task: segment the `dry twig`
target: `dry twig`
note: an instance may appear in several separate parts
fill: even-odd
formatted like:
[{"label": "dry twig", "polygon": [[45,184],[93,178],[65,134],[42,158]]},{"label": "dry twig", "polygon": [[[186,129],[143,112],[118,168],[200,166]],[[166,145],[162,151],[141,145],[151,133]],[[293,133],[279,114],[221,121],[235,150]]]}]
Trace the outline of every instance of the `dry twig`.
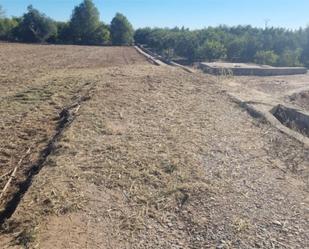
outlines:
[{"label": "dry twig", "polygon": [[14,178],[18,169],[22,163],[25,158],[29,155],[31,151],[31,147],[29,147],[29,148],[23,156],[19,161],[13,170],[11,175],[10,176],[9,180],[7,182],[2,190],[0,195],[0,199],[2,199],[5,193],[10,185],[11,182]]}]

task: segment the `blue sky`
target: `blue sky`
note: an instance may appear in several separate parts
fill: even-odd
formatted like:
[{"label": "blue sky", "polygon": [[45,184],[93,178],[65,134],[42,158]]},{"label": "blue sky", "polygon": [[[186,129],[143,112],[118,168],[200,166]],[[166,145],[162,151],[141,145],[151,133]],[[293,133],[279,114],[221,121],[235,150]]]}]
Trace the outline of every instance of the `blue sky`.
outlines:
[{"label": "blue sky", "polygon": [[[265,27],[265,20],[269,19],[269,26],[282,27],[293,29],[309,25],[309,0],[94,0],[101,13],[101,19],[108,24],[117,11],[126,15],[136,28],[148,26],[166,27],[183,26],[188,27],[193,29],[226,24],[230,26],[241,24],[250,24],[254,26]],[[57,20],[68,20],[72,12],[73,7],[81,2],[81,0],[0,0],[0,4],[4,7],[8,16],[14,15],[18,16],[25,12],[27,6],[31,4],[49,16]]]}]

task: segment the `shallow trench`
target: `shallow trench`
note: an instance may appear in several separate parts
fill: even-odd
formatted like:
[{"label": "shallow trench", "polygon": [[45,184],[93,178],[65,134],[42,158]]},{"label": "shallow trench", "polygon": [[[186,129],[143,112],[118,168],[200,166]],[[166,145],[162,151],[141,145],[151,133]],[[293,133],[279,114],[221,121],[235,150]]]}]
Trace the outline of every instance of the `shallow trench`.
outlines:
[{"label": "shallow trench", "polygon": [[302,112],[298,110],[286,107],[282,105],[278,105],[271,110],[271,112],[274,116],[278,120],[284,125],[289,128],[300,133],[305,136],[309,137],[309,115]]},{"label": "shallow trench", "polygon": [[9,202],[7,202],[4,209],[0,213],[0,225],[2,225],[7,219],[11,218],[21,201],[24,195],[28,190],[32,184],[32,181],[35,176],[39,174],[44,165],[48,158],[56,149],[56,145],[59,140],[62,136],[67,127],[69,127],[74,120],[82,102],[86,101],[91,98],[87,95],[80,97],[72,104],[67,107],[63,108],[59,115],[57,124],[54,135],[51,137],[46,146],[40,153],[38,159],[25,173],[27,177],[23,182],[19,183],[17,187],[18,189],[13,195]]}]

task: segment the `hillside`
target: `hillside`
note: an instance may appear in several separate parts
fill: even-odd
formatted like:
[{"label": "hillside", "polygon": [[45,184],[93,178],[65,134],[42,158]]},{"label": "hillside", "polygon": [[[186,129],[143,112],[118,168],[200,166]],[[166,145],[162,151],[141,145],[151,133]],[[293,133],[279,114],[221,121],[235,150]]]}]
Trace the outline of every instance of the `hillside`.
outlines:
[{"label": "hillside", "polygon": [[[18,166],[16,175],[1,201],[1,218],[10,218],[1,223],[0,248],[177,248],[307,248],[309,239],[308,207],[308,148],[260,120],[252,118],[248,113],[232,101],[214,76],[206,75],[201,72],[189,73],[177,67],[152,65],[131,47],[44,46],[16,44],[0,44],[0,58],[1,71],[0,90],[0,139],[1,189],[5,186],[14,167]],[[6,217],[11,211],[12,217]]]}]

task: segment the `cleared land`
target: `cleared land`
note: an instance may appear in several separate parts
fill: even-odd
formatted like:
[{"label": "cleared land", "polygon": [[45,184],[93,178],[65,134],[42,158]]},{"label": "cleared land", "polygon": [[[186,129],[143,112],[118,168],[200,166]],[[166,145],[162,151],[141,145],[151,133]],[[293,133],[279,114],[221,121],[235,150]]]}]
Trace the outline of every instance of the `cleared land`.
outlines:
[{"label": "cleared land", "polygon": [[253,102],[253,101],[258,102],[262,104],[270,106],[282,103],[287,105],[291,105],[309,112],[309,102],[307,96],[309,89],[309,74],[305,74],[303,75],[277,76],[266,77],[248,76],[235,76],[223,77],[221,76],[217,77],[217,81],[227,89],[228,91],[236,94],[245,100]]},{"label": "cleared land", "polygon": [[[1,71],[0,86],[1,101],[0,112],[1,127],[0,134],[0,161],[1,165],[0,172],[0,188],[5,190],[0,199],[0,206],[2,210],[7,206],[13,194],[19,191],[20,183],[25,182],[35,165],[38,171],[44,160],[54,145],[53,137],[59,132],[67,120],[65,111],[69,111],[84,98],[88,98],[90,93],[94,89],[95,79],[87,76],[87,72],[84,73],[85,68],[101,68],[139,63],[144,63],[145,59],[129,48],[107,48],[64,46],[43,46],[8,44],[0,44],[0,67]],[[6,214],[2,213],[1,218]]]},{"label": "cleared land", "polygon": [[[132,48],[58,47],[41,46],[9,45],[0,45],[1,53],[13,58],[21,53],[36,53],[31,61],[33,74],[29,74],[26,85],[21,74],[14,87],[4,81],[0,83],[4,91],[1,107],[1,157],[4,173],[12,169],[30,147],[30,153],[22,162],[17,179],[21,180],[25,177],[23,171],[34,165],[58,129],[64,128],[39,174],[34,176],[32,184],[22,199],[12,217],[3,223],[0,244],[1,248],[35,247],[40,248],[260,248],[308,248],[309,223],[308,172],[309,153],[307,148],[268,125],[252,118],[230,100],[217,78],[199,73],[191,74],[177,68],[151,65]],[[65,109],[72,120],[64,127],[59,127],[59,115]],[[1,74],[7,74],[7,80],[19,74],[2,72],[2,68],[10,68],[14,65],[1,60]],[[57,53],[63,66],[59,69],[52,59]],[[12,195],[17,185],[13,184],[6,196]],[[21,68],[28,67],[28,62],[20,59]],[[47,57],[42,71],[42,57]]]},{"label": "cleared land", "polygon": [[[249,76],[235,76],[231,75],[227,76],[218,76],[217,81],[227,92],[235,97],[250,108],[252,108],[267,115],[271,113],[284,125],[290,128],[290,131],[305,135],[297,139],[299,139],[309,146],[308,132],[309,128],[309,101],[308,97],[309,89],[309,74],[302,75],[280,76],[263,77]],[[281,113],[278,117],[277,109],[281,109]],[[291,111],[282,111],[288,109]],[[297,133],[294,137],[298,137]]]}]

